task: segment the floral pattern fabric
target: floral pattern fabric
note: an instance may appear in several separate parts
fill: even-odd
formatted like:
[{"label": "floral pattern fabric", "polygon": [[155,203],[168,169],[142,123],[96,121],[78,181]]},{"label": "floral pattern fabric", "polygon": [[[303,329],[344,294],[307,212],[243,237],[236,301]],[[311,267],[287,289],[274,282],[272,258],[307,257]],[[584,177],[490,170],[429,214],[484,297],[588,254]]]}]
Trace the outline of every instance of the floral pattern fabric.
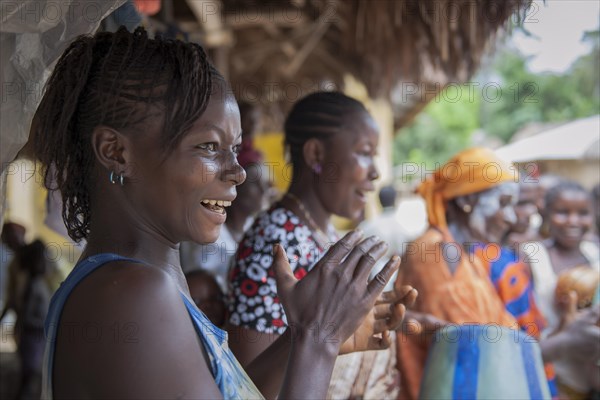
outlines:
[{"label": "floral pattern fabric", "polygon": [[240,243],[233,267],[230,273],[231,293],[229,305],[230,321],[233,325],[241,326],[265,333],[284,334],[287,325],[287,321],[278,297],[274,272],[271,266],[273,259],[273,246],[279,242],[285,250],[296,279],[302,279],[325,252],[313,238],[310,229],[291,211],[277,204],[271,208],[259,215]]}]

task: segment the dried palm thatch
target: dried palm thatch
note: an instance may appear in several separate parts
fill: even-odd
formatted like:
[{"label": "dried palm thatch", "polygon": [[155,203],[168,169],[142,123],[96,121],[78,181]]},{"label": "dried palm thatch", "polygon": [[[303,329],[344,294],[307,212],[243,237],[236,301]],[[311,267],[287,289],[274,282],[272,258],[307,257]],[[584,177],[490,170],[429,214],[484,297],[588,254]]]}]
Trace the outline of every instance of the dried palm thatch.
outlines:
[{"label": "dried palm thatch", "polygon": [[375,98],[386,98],[391,100],[401,92],[403,84],[412,83],[420,95],[396,104],[401,122],[421,108],[449,82],[465,82],[473,75],[498,32],[510,24],[512,18],[523,18],[532,0],[281,0],[224,0],[219,3],[223,29],[233,32],[234,43],[228,54],[229,77],[238,96],[247,100],[281,104],[283,111],[300,96],[317,88],[342,87],[345,74],[350,74],[365,84],[370,95]]},{"label": "dried palm thatch", "polygon": [[345,19],[349,22],[348,29],[353,35],[344,37],[343,45],[344,53],[358,60],[372,61],[355,63],[357,76],[364,81],[373,95],[389,95],[391,89],[400,81],[425,82],[440,79],[444,82],[467,80],[476,70],[483,55],[499,29],[506,25],[512,15],[519,10],[524,11],[530,2],[522,0],[444,0],[422,1],[367,1],[355,0],[344,4]]}]

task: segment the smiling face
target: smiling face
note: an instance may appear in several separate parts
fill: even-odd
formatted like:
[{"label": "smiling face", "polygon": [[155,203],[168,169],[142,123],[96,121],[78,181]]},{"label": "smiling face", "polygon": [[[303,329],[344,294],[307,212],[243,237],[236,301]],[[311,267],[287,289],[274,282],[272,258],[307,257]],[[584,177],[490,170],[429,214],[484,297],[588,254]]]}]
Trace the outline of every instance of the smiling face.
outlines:
[{"label": "smiling face", "polygon": [[518,184],[513,182],[507,182],[480,193],[477,202],[469,216],[469,227],[474,238],[489,243],[500,243],[502,239],[509,229],[516,221],[516,216],[514,210],[514,206],[518,197]]},{"label": "smiling face", "polygon": [[586,232],[589,230],[593,222],[593,217],[591,211],[591,202],[589,196],[584,191],[570,190],[566,190],[557,195],[553,202],[548,205],[548,212],[551,237],[560,245],[565,248],[574,248],[578,246]]},{"label": "smiling face", "polygon": [[319,179],[319,196],[326,209],[333,214],[355,220],[359,218],[366,204],[366,193],[375,190],[373,181],[379,177],[374,160],[379,140],[379,132],[375,122],[367,112],[361,112],[349,117],[346,125],[340,128],[340,132],[325,141],[325,154],[323,162],[323,170]]},{"label": "smiling face", "polygon": [[241,131],[238,107],[234,97],[218,90],[213,94],[206,110],[172,151],[166,154],[161,139],[162,135],[160,123],[149,124],[145,135],[132,137],[133,164],[136,170],[132,182],[123,188],[130,192],[131,207],[137,214],[137,218],[146,229],[157,232],[171,242],[176,243],[187,240],[199,243],[212,243],[218,238],[220,227],[226,220],[225,208],[236,196],[236,186],[245,180],[245,172],[239,165],[236,158],[237,150],[241,142]]}]

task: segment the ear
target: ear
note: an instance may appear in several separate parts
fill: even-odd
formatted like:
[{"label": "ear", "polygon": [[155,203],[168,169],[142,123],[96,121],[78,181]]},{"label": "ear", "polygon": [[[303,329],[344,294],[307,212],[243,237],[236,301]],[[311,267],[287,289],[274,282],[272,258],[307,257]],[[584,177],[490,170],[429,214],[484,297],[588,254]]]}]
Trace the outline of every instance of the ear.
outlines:
[{"label": "ear", "polygon": [[118,174],[122,173],[126,176],[128,172],[128,167],[131,162],[130,142],[125,135],[111,128],[104,126],[100,126],[95,128],[92,134],[92,144],[93,150],[98,161],[101,165],[109,171],[113,171]]},{"label": "ear", "polygon": [[303,155],[305,164],[310,168],[313,168],[314,166],[322,164],[324,159],[325,153],[325,149],[324,145],[322,141],[316,138],[311,138],[304,143],[303,150]]}]

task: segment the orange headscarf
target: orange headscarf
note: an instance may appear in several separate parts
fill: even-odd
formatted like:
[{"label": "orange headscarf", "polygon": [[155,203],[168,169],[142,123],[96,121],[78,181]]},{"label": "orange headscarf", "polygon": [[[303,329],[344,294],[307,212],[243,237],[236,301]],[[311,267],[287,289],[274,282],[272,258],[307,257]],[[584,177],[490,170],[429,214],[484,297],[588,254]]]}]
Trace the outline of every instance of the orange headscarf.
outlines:
[{"label": "orange headscarf", "polygon": [[429,224],[445,231],[447,227],[446,214],[446,201],[461,196],[476,193],[491,188],[508,181],[518,182],[518,173],[516,169],[495,155],[493,151],[485,148],[470,148],[457,154],[443,166],[437,170],[417,188],[417,192],[425,199]]}]

